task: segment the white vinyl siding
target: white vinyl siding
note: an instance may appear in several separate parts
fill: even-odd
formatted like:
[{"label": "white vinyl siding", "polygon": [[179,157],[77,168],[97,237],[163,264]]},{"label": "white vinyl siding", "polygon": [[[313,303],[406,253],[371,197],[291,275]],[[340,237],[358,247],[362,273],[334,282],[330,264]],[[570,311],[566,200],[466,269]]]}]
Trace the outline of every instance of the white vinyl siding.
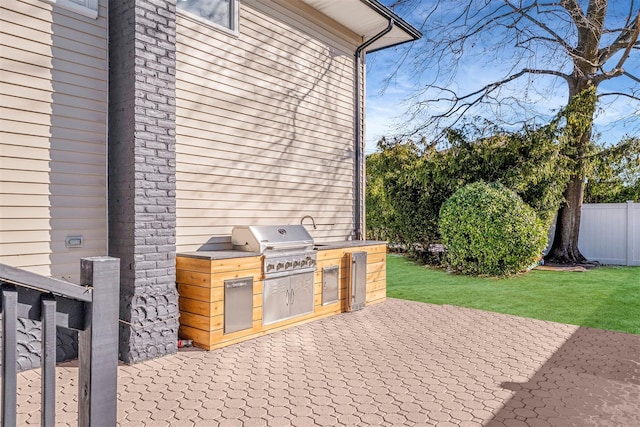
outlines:
[{"label": "white vinyl siding", "polygon": [[[108,74],[107,63],[107,0],[100,0],[97,20],[87,17],[53,3],[36,0],[1,0],[0,8],[0,262],[77,283],[79,279],[79,260],[83,257],[107,254],[106,158]],[[84,236],[83,248],[66,248],[64,239],[69,236]]]},{"label": "white vinyl siding", "polygon": [[347,40],[313,22],[313,17],[269,2],[269,6],[249,0],[240,2],[239,33],[237,37],[214,31],[177,16],[177,177],[177,252],[215,248],[206,242],[225,240],[234,225],[255,224],[267,225],[299,223],[303,215],[313,215],[318,225],[317,230],[311,229],[309,220],[305,223],[316,240],[343,240],[351,237],[353,228],[353,52],[358,40]]}]

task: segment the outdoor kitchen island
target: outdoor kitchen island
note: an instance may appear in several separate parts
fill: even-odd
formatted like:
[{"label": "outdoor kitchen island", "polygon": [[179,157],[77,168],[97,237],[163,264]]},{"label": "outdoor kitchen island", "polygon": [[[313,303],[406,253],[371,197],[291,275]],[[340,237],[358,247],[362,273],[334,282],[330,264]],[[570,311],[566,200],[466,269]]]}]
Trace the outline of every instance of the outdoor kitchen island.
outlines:
[{"label": "outdoor kitchen island", "polygon": [[[262,253],[238,250],[212,251],[198,251],[176,254],[176,277],[179,296],[180,318],[179,336],[183,339],[192,339],[196,347],[211,350],[327,316],[360,309],[367,305],[383,302],[386,297],[386,242],[376,241],[342,241],[314,245],[315,259],[309,262],[313,267],[308,274],[291,275],[291,281],[286,277],[269,278],[269,264]],[[290,306],[293,312],[278,315],[264,311],[280,310],[272,307],[274,298],[281,298],[280,308]]]}]

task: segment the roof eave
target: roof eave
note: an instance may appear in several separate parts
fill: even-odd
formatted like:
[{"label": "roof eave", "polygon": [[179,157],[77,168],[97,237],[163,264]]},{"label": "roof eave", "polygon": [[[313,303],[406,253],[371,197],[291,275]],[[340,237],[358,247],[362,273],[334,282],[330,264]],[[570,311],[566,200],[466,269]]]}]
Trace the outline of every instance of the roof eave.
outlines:
[{"label": "roof eave", "polygon": [[382,37],[366,47],[365,52],[372,52],[407,42],[414,41],[422,37],[422,33],[378,0],[299,0],[335,22],[345,29],[349,31],[359,39],[356,45],[361,45],[375,37],[387,27],[390,21],[393,21],[393,29]]},{"label": "roof eave", "polygon": [[[388,19],[393,19],[396,25],[412,37],[412,40],[405,41],[388,46],[387,47],[395,46],[401,44],[405,42],[414,41],[422,37],[422,33],[417,29],[407,22],[394,12],[388,8],[383,4],[377,0],[359,0],[368,5],[377,12],[381,15]],[[376,51],[384,48],[380,48],[373,50]]]}]

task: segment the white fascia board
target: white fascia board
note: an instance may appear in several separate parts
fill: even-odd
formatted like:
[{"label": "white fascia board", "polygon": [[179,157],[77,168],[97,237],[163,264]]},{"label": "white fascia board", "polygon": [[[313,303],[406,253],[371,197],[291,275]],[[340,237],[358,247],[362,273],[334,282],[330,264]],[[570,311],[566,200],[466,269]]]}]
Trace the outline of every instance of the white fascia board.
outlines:
[{"label": "white fascia board", "polygon": [[402,43],[415,40],[421,37],[421,33],[390,10],[376,0],[301,0],[305,3],[362,37],[363,42],[375,36],[387,27],[390,18],[396,24],[390,32],[366,48],[367,52],[381,49]]}]

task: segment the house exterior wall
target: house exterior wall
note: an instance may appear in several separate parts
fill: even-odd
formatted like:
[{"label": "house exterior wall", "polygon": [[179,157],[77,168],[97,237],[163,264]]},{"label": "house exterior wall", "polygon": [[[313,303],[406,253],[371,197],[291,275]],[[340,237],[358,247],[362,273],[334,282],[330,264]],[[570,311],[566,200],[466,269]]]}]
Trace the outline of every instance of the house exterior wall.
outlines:
[{"label": "house exterior wall", "polygon": [[344,240],[352,237],[354,222],[353,200],[354,170],[353,94],[354,66],[353,53],[359,41],[345,29],[295,2],[262,2],[247,0],[240,2],[239,32],[235,35],[198,23],[179,11],[177,20],[176,125],[176,157],[177,252],[219,248],[236,224],[281,224],[298,223],[304,215],[312,215],[318,225],[316,231],[308,227],[315,240]]},{"label": "house exterior wall", "polygon": [[[297,223],[306,215],[313,215],[318,227],[311,231],[317,242],[350,239],[354,232],[354,51],[361,40],[356,35],[298,0],[241,0],[238,33],[210,28],[176,11],[175,0],[100,0],[97,18],[80,14],[45,0],[0,0],[0,148],[0,262],[79,283],[79,258],[107,254],[121,259],[120,358],[129,364],[176,352],[179,303],[175,281],[175,250],[216,249],[230,235],[233,225]],[[70,236],[83,236],[83,247],[69,248],[65,242]],[[27,348],[37,333],[37,325],[25,325]]]},{"label": "house exterior wall", "polygon": [[[83,257],[103,255],[107,252],[106,153],[108,86],[107,73],[107,1],[100,0],[98,19],[93,19],[40,0],[1,0],[0,5],[0,191],[0,262],[41,274],[77,283],[79,279],[79,260]],[[82,247],[66,248],[65,239],[69,236],[83,236]]]},{"label": "house exterior wall", "polygon": [[[99,1],[98,18],[90,18],[41,0],[0,0],[0,262],[44,275],[80,283],[80,258],[107,254],[106,150],[108,97],[107,60],[107,1]],[[24,370],[40,366],[40,322],[20,318],[17,332],[18,346],[18,368]],[[57,335],[57,361],[77,357],[77,333],[59,327]],[[83,236],[82,247],[66,247],[66,238],[70,236]]]}]

